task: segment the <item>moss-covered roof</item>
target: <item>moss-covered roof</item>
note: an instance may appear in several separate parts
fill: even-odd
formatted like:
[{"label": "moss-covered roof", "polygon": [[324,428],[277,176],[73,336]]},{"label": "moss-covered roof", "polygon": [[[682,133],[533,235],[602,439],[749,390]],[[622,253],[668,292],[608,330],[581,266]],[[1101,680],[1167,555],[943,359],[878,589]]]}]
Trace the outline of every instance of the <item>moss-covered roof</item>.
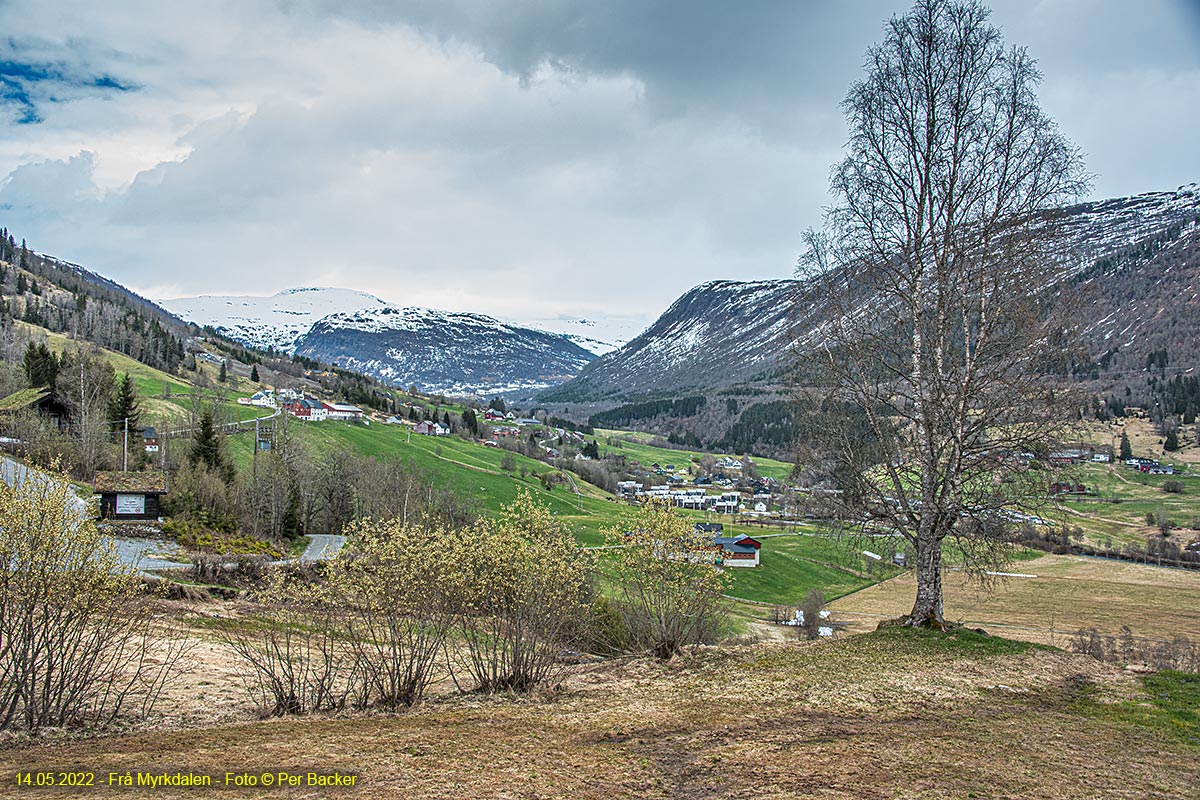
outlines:
[{"label": "moss-covered roof", "polygon": [[166,474],[158,471],[136,472],[102,472],[96,474],[94,482],[94,491],[99,492],[153,493],[166,493]]},{"label": "moss-covered roof", "polygon": [[30,388],[20,390],[0,399],[0,411],[15,411],[41,401],[49,395],[49,390],[44,388]]}]

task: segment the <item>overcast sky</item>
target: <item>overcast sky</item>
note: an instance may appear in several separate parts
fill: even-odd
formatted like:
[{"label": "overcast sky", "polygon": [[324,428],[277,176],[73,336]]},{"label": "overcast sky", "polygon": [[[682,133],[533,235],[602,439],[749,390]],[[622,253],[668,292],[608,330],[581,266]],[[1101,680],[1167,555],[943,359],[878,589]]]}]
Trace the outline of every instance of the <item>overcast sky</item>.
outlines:
[{"label": "overcast sky", "polygon": [[[170,2],[0,0],[0,221],[35,248],[84,265],[157,299],[195,294],[266,294],[296,286],[342,286],[371,292],[395,303],[484,312],[510,318],[610,314],[657,314],[684,290],[705,280],[790,277],[802,229],[821,224],[829,171],[846,137],[838,104],[887,17],[908,7],[904,2],[537,0]],[[1011,43],[1027,46],[1043,69],[1042,104],[1086,154],[1096,198],[1171,189],[1200,177],[1200,3],[1180,0],[1046,0],[997,3],[993,18]]]}]

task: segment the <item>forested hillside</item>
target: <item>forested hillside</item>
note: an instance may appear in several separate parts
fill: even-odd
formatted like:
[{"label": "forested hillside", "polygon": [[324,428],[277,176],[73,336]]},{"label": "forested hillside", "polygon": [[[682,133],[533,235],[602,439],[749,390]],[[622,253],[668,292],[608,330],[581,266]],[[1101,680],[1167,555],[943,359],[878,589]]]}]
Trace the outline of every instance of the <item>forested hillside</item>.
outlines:
[{"label": "forested hillside", "polygon": [[22,239],[20,245],[7,229],[0,230],[0,290],[0,325],[11,331],[10,320],[17,319],[121,353],[150,366],[169,372],[175,371],[185,359],[184,341],[189,327],[153,303],[108,280],[81,267],[33,252]]}]

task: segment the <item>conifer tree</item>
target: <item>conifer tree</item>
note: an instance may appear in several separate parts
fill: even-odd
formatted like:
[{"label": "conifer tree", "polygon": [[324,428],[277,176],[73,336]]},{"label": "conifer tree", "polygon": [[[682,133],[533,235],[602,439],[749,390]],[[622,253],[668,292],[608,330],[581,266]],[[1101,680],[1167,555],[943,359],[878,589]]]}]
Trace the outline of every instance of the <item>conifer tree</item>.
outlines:
[{"label": "conifer tree", "polygon": [[218,473],[227,483],[231,482],[234,476],[232,465],[228,463],[221,447],[221,441],[217,433],[211,409],[205,408],[200,417],[199,423],[194,433],[188,460],[194,466],[201,465]]},{"label": "conifer tree", "polygon": [[117,385],[109,407],[109,420],[114,424],[115,438],[119,440],[125,429],[125,423],[128,419],[128,430],[133,431],[140,430],[140,406],[134,382],[129,374],[125,373]]}]

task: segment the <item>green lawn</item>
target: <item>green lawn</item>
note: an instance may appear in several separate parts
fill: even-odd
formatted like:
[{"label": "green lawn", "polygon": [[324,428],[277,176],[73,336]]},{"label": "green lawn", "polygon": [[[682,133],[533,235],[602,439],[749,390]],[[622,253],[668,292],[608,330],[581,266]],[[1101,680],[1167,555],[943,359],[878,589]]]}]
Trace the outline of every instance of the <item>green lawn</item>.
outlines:
[{"label": "green lawn", "polygon": [[[845,569],[841,569],[824,560],[832,555],[834,564],[846,560],[856,552],[837,542],[798,535],[763,538],[760,553],[760,566],[753,568],[738,568],[729,570],[733,581],[726,594],[741,599],[783,605],[799,605],[809,590],[818,588],[824,595],[826,600],[831,600],[875,583],[876,579],[861,577]],[[898,570],[888,570],[884,577],[889,576]]]}]

